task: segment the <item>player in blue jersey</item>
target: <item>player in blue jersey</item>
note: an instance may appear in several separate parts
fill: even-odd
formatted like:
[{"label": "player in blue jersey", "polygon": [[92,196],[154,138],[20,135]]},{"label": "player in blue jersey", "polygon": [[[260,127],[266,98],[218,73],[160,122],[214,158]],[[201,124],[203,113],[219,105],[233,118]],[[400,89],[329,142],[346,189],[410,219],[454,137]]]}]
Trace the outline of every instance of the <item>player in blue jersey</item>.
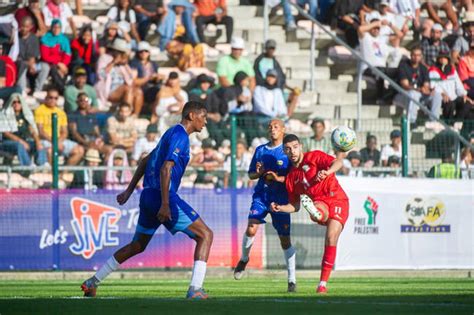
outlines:
[{"label": "player in blue jersey", "polygon": [[209,297],[202,287],[206,272],[207,261],[213,238],[213,234],[193,208],[180,198],[177,192],[183,175],[190,158],[190,152],[189,135],[195,132],[200,132],[205,126],[207,122],[207,111],[204,105],[198,102],[187,102],[183,108],[181,123],[170,128],[163,136],[155,149],[140,162],[134,175],[127,189],[116,197],[118,202],[121,206],[129,199],[140,179],[144,175],[144,189],[140,196],[140,212],[135,234],[131,242],[120,249],[97,271],[95,275],[84,282],[81,287],[85,296],[95,296],[98,285],[102,281],[121,264],[130,258],[144,251],[158,227],[162,224],[173,234],[179,231],[184,233],[196,241],[192,278],[186,297],[192,299],[205,299]]},{"label": "player in blue jersey", "polygon": [[270,206],[272,202],[283,201],[288,201],[287,192],[285,186],[285,178],[289,170],[290,164],[288,159],[283,150],[283,140],[285,133],[284,123],[281,120],[275,119],[268,124],[268,131],[270,142],[264,145],[257,147],[255,152],[248,173],[251,180],[259,180],[254,190],[253,198],[248,219],[248,225],[243,237],[242,246],[242,255],[237,265],[234,270],[234,278],[239,281],[242,277],[249,259],[249,254],[259,225],[265,223],[265,217],[270,213],[272,220],[272,224],[279,236],[281,245],[283,249],[288,271],[288,292],[296,292],[296,286],[295,267],[296,253],[294,248],[291,244],[290,233],[290,215],[283,213],[279,213],[271,212]]}]

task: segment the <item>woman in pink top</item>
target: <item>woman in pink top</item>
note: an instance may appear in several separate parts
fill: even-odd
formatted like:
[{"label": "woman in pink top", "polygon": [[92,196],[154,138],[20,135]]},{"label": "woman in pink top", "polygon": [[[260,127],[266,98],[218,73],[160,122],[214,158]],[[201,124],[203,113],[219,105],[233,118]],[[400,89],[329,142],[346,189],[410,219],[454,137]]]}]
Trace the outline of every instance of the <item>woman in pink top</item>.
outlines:
[{"label": "woman in pink top", "polygon": [[467,92],[470,99],[474,99],[474,45],[474,41],[470,41],[470,48],[466,55],[461,58],[458,67],[458,74]]}]

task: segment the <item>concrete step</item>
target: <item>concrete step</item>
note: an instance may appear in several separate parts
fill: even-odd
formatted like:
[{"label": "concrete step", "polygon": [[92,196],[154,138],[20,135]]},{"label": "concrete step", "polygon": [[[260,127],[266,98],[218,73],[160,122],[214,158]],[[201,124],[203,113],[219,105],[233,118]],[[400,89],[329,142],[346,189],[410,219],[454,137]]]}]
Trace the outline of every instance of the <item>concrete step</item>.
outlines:
[{"label": "concrete step", "polygon": [[[326,119],[355,119],[357,116],[357,108],[350,106],[326,105],[315,105],[305,108],[297,107],[295,114],[295,118],[305,120],[311,119],[316,117],[320,117]],[[378,110],[373,108],[365,108],[362,112],[362,118],[368,119],[372,119],[377,118]]]},{"label": "concrete step", "polygon": [[[244,20],[252,18],[257,17],[257,11],[258,7],[256,6],[239,6],[241,5],[233,6],[228,5],[227,10],[228,15],[232,16],[234,20],[234,24],[237,19],[240,20]],[[263,20],[262,18],[262,22],[263,24]]]},{"label": "concrete step", "polygon": [[383,132],[381,131],[391,132],[394,128],[392,119],[388,118],[378,118],[374,120],[361,120],[360,129],[360,131],[378,131]]},{"label": "concrete step", "polygon": [[[317,80],[329,80],[330,78],[330,69],[327,67],[315,67],[314,75],[314,79]],[[294,79],[306,79],[310,80],[311,76],[309,69],[292,69],[291,74],[291,78]]]},{"label": "concrete step", "polygon": [[366,139],[368,134],[373,135],[377,138],[378,149],[381,150],[382,146],[390,143],[390,134],[389,132],[379,131],[370,132],[366,131],[362,131],[360,132],[356,132],[357,138],[357,147],[360,149],[365,147],[366,143]]},{"label": "concrete step", "polygon": [[350,106],[358,104],[357,103],[357,95],[356,93],[352,93],[346,92],[340,93],[329,90],[325,90],[327,91],[322,91],[320,92],[319,101],[321,104],[331,104],[344,106],[346,105]]}]

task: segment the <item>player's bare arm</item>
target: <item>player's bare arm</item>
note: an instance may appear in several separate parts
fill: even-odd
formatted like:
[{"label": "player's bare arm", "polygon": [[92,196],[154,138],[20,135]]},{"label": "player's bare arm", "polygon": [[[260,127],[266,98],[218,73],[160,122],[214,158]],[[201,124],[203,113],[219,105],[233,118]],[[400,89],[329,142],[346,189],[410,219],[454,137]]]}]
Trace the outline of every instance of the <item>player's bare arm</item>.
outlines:
[{"label": "player's bare arm", "polygon": [[136,187],[138,183],[143,176],[145,172],[147,164],[149,158],[149,154],[140,161],[131,181],[130,182],[126,190],[121,193],[117,195],[117,202],[121,205],[125,204],[126,203]]},{"label": "player's bare arm", "polygon": [[343,167],[343,163],[341,160],[337,159],[335,159],[328,170],[321,170],[317,175],[317,181],[322,181],[328,177],[330,175],[337,172],[338,171]]},{"label": "player's bare arm", "polygon": [[263,164],[264,163],[258,162],[256,164],[256,172],[249,172],[249,174],[248,175],[251,180],[258,180],[265,172]]},{"label": "player's bare arm", "polygon": [[170,185],[172,168],[173,168],[175,164],[174,161],[166,161],[160,169],[161,199],[162,200],[160,209],[157,215],[157,217],[160,222],[164,222],[170,220],[171,220],[171,213],[169,205],[169,189]]},{"label": "player's bare arm", "polygon": [[293,213],[298,212],[300,209],[299,205],[296,206],[290,203],[285,205],[280,205],[274,202],[272,203],[271,204],[271,210],[274,212]]}]

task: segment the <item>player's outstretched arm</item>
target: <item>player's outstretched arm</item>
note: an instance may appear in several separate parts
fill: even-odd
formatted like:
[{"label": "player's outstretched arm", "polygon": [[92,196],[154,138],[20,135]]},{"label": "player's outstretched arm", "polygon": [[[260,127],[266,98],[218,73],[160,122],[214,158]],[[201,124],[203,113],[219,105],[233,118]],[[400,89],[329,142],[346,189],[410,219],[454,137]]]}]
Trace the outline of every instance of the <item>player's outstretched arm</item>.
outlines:
[{"label": "player's outstretched arm", "polygon": [[292,213],[300,211],[299,210],[299,206],[294,206],[294,205],[290,203],[285,205],[281,205],[277,204],[274,202],[272,202],[271,205],[271,210],[274,212],[276,212]]},{"label": "player's outstretched arm", "polygon": [[149,157],[149,155],[145,156],[147,157],[142,158],[142,159],[139,163],[137,168],[126,190],[121,193],[117,196],[117,202],[121,205],[125,204],[133,192],[141,178],[142,178],[145,172],[147,164]]},{"label": "player's outstretched arm", "polygon": [[343,163],[342,160],[336,159],[335,159],[332,163],[329,169],[320,171],[317,175],[317,181],[321,181],[323,180],[328,176],[338,171],[343,167]]}]

